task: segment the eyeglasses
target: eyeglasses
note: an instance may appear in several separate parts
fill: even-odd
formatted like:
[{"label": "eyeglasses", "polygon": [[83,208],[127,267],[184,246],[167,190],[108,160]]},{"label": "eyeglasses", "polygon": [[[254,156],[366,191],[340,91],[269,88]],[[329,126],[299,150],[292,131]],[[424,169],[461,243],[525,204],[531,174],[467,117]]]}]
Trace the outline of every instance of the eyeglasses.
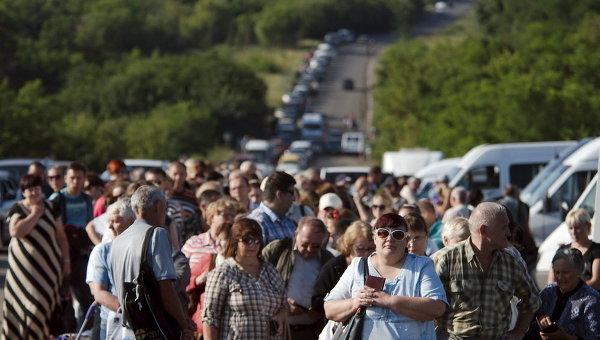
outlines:
[{"label": "eyeglasses", "polygon": [[401,241],[405,238],[407,234],[402,230],[393,230],[386,228],[377,228],[376,230],[375,228],[375,233],[379,238],[383,239],[387,239],[390,235],[391,233],[392,238],[397,241]]},{"label": "eyeglasses", "polygon": [[361,253],[366,252],[371,253],[375,251],[375,248],[373,247],[363,247],[353,246],[353,250],[357,253]]},{"label": "eyeglasses", "polygon": [[373,205],[370,207],[374,210],[379,209],[379,210],[383,210],[387,208],[386,207],[385,205]]},{"label": "eyeglasses", "polygon": [[246,236],[238,240],[246,245],[257,245],[261,244],[261,240],[258,239],[254,237],[248,236]]}]

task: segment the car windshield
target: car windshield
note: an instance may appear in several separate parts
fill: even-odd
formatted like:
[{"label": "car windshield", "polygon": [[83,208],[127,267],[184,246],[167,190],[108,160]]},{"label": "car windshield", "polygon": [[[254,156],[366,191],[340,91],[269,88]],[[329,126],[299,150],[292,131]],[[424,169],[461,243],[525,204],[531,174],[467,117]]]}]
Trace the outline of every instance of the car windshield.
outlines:
[{"label": "car windshield", "polygon": [[[531,206],[538,202],[546,195],[547,191],[552,185],[569,167],[565,165],[561,165],[549,173],[545,173],[545,171],[540,172],[536,178],[541,178],[541,180],[537,186],[532,189],[523,191],[520,197],[523,202]],[[530,189],[530,186],[526,187]]]}]

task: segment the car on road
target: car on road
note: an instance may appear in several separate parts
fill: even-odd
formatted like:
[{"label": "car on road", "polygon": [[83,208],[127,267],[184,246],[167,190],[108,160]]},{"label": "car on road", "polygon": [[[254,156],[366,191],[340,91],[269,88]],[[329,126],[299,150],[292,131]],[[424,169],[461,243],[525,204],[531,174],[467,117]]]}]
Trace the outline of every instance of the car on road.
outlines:
[{"label": "car on road", "polygon": [[327,131],[327,121],[326,116],[322,113],[313,112],[311,113],[306,113],[302,116],[301,123],[301,138],[304,140],[308,140],[313,142],[313,146],[319,151],[318,149],[322,147],[323,142],[326,141]]},{"label": "car on road", "polygon": [[357,132],[346,132],[342,135],[341,140],[341,149],[343,153],[352,154],[363,154],[365,150],[365,136],[363,132]]},{"label": "car on road", "polygon": [[297,155],[301,158],[301,162],[302,167],[306,167],[314,155],[314,145],[311,141],[305,140],[296,140],[290,144],[290,146],[286,152],[286,154],[293,154]]},{"label": "car on road", "polygon": [[276,170],[279,171],[283,171],[291,175],[295,175],[306,167],[304,161],[300,155],[292,153],[284,153],[280,158],[277,165]]},{"label": "car on road", "polygon": [[354,42],[355,38],[355,36],[350,30],[346,29],[339,29],[337,32],[338,35],[342,41],[342,42],[346,43],[350,43]]},{"label": "car on road", "polygon": [[325,180],[331,183],[335,183],[336,177],[343,175],[351,179],[350,183],[353,183],[358,178],[362,176],[366,176],[370,168],[369,166],[339,166],[335,167],[321,167],[320,177]]},{"label": "car on road", "polygon": [[273,162],[273,150],[271,145],[269,141],[261,139],[253,139],[246,142],[244,146],[244,152],[253,156],[254,161],[257,163],[272,164]]},{"label": "car on road", "polygon": [[342,41],[337,32],[328,32],[324,37],[324,42],[335,46],[339,45]]},{"label": "car on road", "polygon": [[300,112],[300,107],[296,105],[283,105],[275,110],[274,115],[276,118],[280,119],[285,118],[289,118],[295,120],[299,115],[301,111]]},{"label": "car on road", "polygon": [[283,117],[278,119],[276,129],[276,136],[281,139],[287,144],[291,143],[296,137],[297,128],[294,119],[287,117]]},{"label": "car on road", "polygon": [[327,140],[325,147],[325,151],[328,153],[333,154],[337,154],[341,152],[342,151],[341,147],[341,143],[343,132],[342,130],[338,129],[330,129],[328,133]]}]

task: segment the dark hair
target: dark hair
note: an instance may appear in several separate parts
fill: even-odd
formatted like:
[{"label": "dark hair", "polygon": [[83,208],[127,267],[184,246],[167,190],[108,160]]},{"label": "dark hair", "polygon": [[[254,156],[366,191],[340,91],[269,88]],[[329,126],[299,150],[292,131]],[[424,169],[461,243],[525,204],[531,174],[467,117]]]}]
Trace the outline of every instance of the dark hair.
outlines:
[{"label": "dark hair", "polygon": [[126,195],[129,197],[131,197],[136,190],[140,187],[146,185],[153,185],[153,183],[143,180],[139,180],[129,184],[126,191]]},{"label": "dark hair", "polygon": [[559,260],[563,259],[570,263],[575,269],[578,273],[582,273],[584,269],[584,262],[582,253],[578,249],[574,248],[564,247],[560,247],[552,259],[552,264]]},{"label": "dark hair", "polygon": [[472,206],[475,207],[480,203],[482,202],[484,197],[481,189],[477,187],[471,187],[467,195],[467,203]]},{"label": "dark hair", "polygon": [[399,211],[403,210],[403,209],[408,211],[408,213],[412,213],[420,215],[421,213],[419,206],[415,204],[405,204],[400,207]]},{"label": "dark hair", "polygon": [[29,166],[34,166],[43,170],[47,169],[46,168],[41,162],[37,161],[33,161]]},{"label": "dark hair", "polygon": [[368,174],[369,175],[378,175],[382,174],[382,168],[379,166],[373,166],[369,169]]},{"label": "dark hair", "polygon": [[82,164],[78,162],[74,162],[70,163],[66,171],[71,170],[75,172],[81,172],[85,175],[87,171],[86,167]]},{"label": "dark hair", "polygon": [[406,215],[405,214],[404,218],[407,224],[407,231],[422,231],[426,234],[428,233],[427,226],[425,221],[421,215],[413,213],[410,213]]},{"label": "dark hair", "polygon": [[223,195],[218,191],[210,189],[209,189],[204,191],[203,191],[201,195],[200,194],[199,202],[203,204],[208,204],[217,199],[221,197]]},{"label": "dark hair", "polygon": [[235,221],[231,228],[231,230],[226,248],[225,247],[224,256],[225,258],[234,257],[236,254],[239,240],[247,236],[252,236],[256,238],[261,241],[261,243],[258,254],[260,255],[263,247],[262,243],[262,230],[259,224],[255,220],[247,218],[242,218]]},{"label": "dark hair", "polygon": [[423,211],[427,211],[432,214],[435,214],[435,208],[433,204],[427,199],[420,199],[416,204],[421,212],[422,213]]},{"label": "dark hair", "polygon": [[211,170],[206,177],[206,181],[219,181],[223,179],[225,177],[220,173],[216,171],[212,170]]},{"label": "dark hair", "polygon": [[267,177],[265,186],[264,195],[264,199],[270,202],[274,200],[276,196],[276,191],[285,191],[289,189],[296,184],[295,179],[290,175],[281,171],[277,171]]},{"label": "dark hair", "polygon": [[387,213],[378,218],[374,225],[374,229],[381,228],[403,228],[407,232],[407,223],[405,219],[399,215],[395,213]]},{"label": "dark hair", "polygon": [[105,185],[104,181],[95,173],[89,173],[86,175],[86,179],[88,183],[88,189],[91,187],[104,187]]},{"label": "dark hair", "polygon": [[19,184],[21,191],[26,191],[24,190],[32,188],[37,186],[41,187],[43,182],[41,177],[40,177],[36,175],[27,174],[23,176],[22,176],[20,180]]}]

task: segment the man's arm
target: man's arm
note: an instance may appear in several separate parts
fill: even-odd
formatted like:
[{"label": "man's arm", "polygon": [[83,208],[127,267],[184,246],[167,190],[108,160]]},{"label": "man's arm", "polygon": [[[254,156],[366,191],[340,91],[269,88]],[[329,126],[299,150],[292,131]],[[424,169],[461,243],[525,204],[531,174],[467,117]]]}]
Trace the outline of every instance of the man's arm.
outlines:
[{"label": "man's arm", "polygon": [[169,315],[175,319],[183,331],[184,330],[189,328],[189,323],[176,292],[172,280],[162,280],[158,282],[163,306]]},{"label": "man's arm", "polygon": [[106,307],[115,312],[119,309],[120,305],[117,297],[109,292],[103,284],[95,282],[90,282],[89,284],[91,292],[96,302]]}]

